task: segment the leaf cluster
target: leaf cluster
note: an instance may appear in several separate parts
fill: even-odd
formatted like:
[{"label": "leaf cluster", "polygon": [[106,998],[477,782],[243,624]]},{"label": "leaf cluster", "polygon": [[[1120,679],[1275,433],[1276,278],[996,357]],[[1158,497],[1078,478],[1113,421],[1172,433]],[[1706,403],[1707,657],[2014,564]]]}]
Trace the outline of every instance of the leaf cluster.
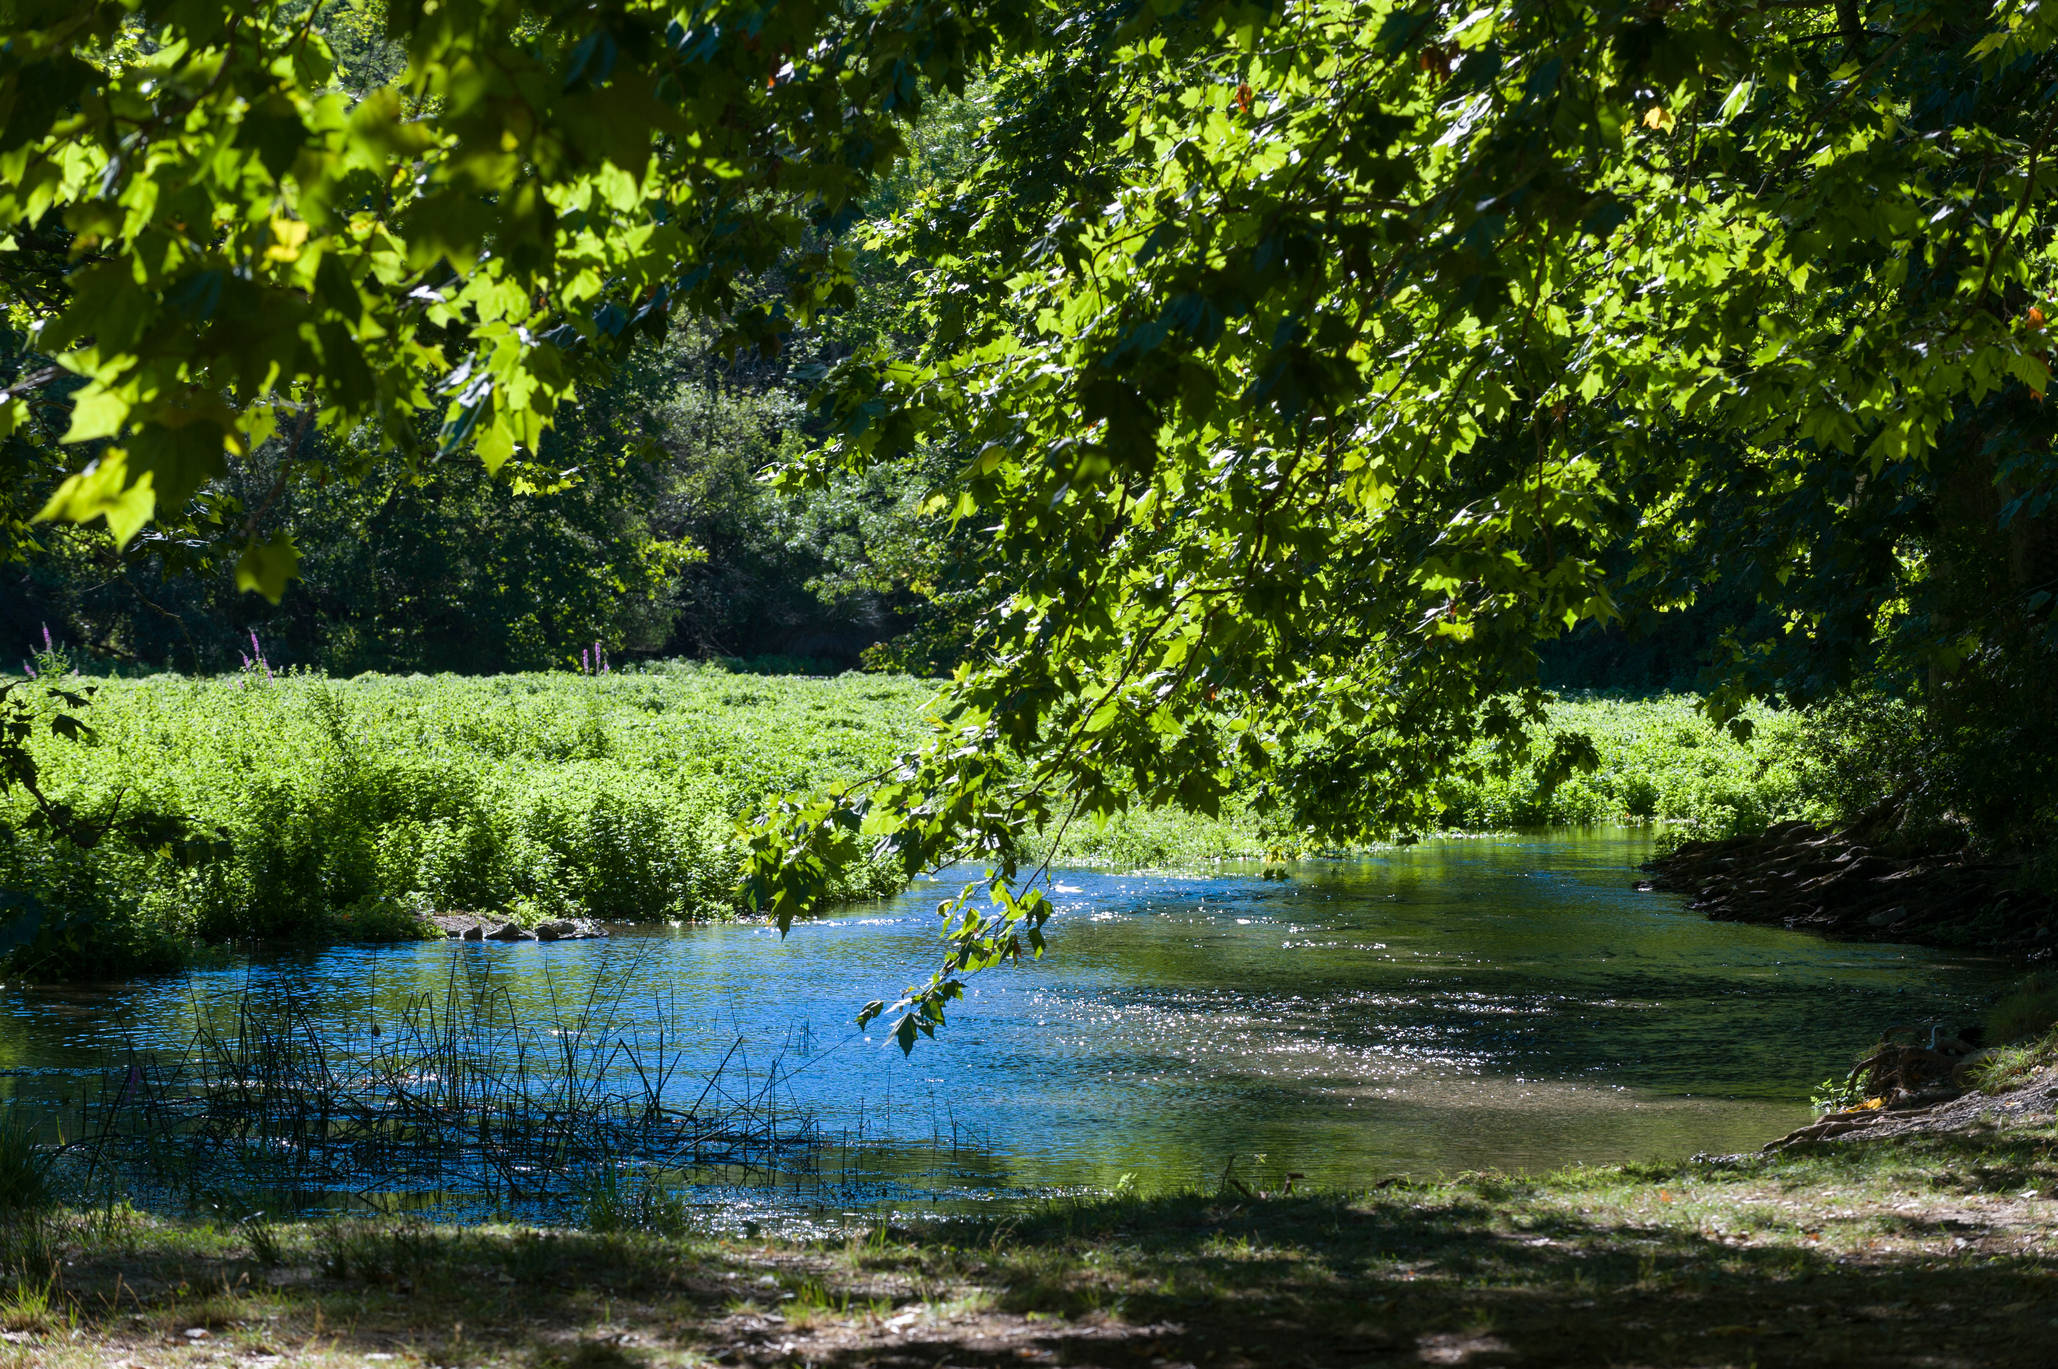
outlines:
[{"label": "leaf cluster", "polygon": [[[1548,710],[1538,651],[1577,627],[1739,594],[1754,610],[1722,633],[1704,676],[1712,718],[1744,730],[1753,697],[1806,703],[1858,683],[1935,676],[1940,699],[2039,655],[2058,571],[2037,528],[2052,487],[2047,310],[2057,289],[2058,22],[2041,7],[1876,3],[1850,26],[1830,6],[1506,3],[1469,7],[1305,1],[1156,7],[1061,22],[1001,74],[981,165],[904,216],[895,241],[925,280],[921,347],[856,354],[830,378],[820,404],[842,440],[823,461],[897,464],[932,448],[953,456],[928,505],[988,539],[991,595],[935,743],[876,786],[829,796],[767,825],[753,873],[768,908],[794,907],[860,837],[910,871],[970,858],[994,864],[993,912],[955,902],[944,964],[899,1009],[927,1032],[970,969],[1019,952],[1022,833],[1138,803],[1210,812],[1243,795],[1285,843],[1424,830],[1441,786],[1527,766]],[[1536,773],[1559,784],[1596,762],[1593,750],[1561,734]],[[1993,687],[1972,730],[2006,713]]]}]

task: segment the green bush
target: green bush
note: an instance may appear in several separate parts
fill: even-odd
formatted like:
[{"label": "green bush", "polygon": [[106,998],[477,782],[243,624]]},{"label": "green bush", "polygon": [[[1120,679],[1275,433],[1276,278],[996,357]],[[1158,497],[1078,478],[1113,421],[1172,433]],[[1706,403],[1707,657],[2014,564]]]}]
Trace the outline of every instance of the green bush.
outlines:
[{"label": "green bush", "polygon": [[2040,971],[2026,977],[2017,983],[1990,1008],[1984,1019],[1987,1040],[1996,1046],[2045,1036],[2058,1024],[2058,971]]},{"label": "green bush", "polygon": [[370,895],[334,912],[329,920],[328,935],[335,940],[376,943],[386,943],[435,938],[443,933],[426,919],[425,909],[384,895]]}]

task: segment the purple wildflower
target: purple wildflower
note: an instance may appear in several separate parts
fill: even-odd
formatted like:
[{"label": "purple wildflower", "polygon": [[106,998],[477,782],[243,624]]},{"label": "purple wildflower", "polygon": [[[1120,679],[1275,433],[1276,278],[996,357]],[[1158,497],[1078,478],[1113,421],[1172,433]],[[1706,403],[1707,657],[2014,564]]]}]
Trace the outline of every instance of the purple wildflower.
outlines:
[{"label": "purple wildflower", "polygon": [[42,624],[43,632],[43,642],[46,653],[54,651],[54,646],[51,632],[46,622]]},{"label": "purple wildflower", "polygon": [[254,629],[249,632],[252,653],[242,654],[243,667],[246,671],[262,667],[268,680],[275,679],[271,666],[266,658],[260,641]]},{"label": "purple wildflower", "polygon": [[23,665],[24,671],[29,678],[37,678],[37,672],[32,662],[24,660]]}]

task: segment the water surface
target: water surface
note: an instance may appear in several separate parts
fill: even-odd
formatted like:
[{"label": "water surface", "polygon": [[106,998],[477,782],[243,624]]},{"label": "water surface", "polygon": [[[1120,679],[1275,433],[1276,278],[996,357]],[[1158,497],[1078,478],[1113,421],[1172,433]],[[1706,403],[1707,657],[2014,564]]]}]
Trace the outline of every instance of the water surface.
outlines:
[{"label": "water surface", "polygon": [[780,1108],[813,1115],[833,1142],[810,1171],[752,1183],[749,1204],[903,1202],[1111,1186],[1130,1173],[1147,1187],[1218,1180],[1227,1166],[1261,1184],[1295,1172],[1315,1184],[1356,1188],[1390,1175],[1660,1158],[1750,1149],[1806,1120],[1809,1088],[1891,1023],[1972,1016],[2006,971],[1995,961],[1903,946],[1836,943],[1778,930],[1707,922],[1670,897],[1631,890],[1648,838],[1630,831],[1442,841],[1348,862],[1299,864],[1283,882],[1237,867],[1197,876],[1057,871],[1046,961],[978,975],[944,1031],[905,1059],[880,1022],[864,1033],[850,1026],[856,1005],[922,978],[935,955],[935,902],[956,880],[922,884],[897,899],[777,933],[754,924],[641,929],[594,942],[348,947],[86,993],[15,991],[0,1001],[0,1089],[49,1104],[134,1047],[176,1054],[239,994],[299,1003],[338,1032],[366,1031],[421,994],[499,985],[532,1022],[596,1013],[632,1036],[661,1021],[692,1032],[667,1098],[689,1105],[722,1057],[760,1083],[776,1068]]}]

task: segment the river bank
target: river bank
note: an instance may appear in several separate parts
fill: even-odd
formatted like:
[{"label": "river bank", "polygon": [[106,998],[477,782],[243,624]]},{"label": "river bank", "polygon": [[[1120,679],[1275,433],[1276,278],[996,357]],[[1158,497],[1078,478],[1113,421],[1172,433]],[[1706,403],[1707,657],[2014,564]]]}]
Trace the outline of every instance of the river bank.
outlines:
[{"label": "river bank", "polygon": [[1219,1190],[1061,1201],[984,1220],[847,1231],[816,1240],[719,1240],[653,1224],[611,1231],[436,1227],[392,1219],[305,1224],[168,1222],[116,1208],[8,1228],[6,1263],[23,1277],[0,1303],[0,1364],[66,1369],[215,1364],[380,1366],[941,1365],[1267,1366],[1276,1364],[2001,1365],[2048,1364],[2058,1269],[2058,1134],[2046,1113],[1999,1131],[1955,1131],[1659,1166],[1573,1169],[1542,1177],[1478,1174],[1418,1185],[1396,1175],[1359,1194],[1288,1194],[1284,1177],[1256,1172]]},{"label": "river bank", "polygon": [[1884,941],[2025,955],[2034,960],[2049,955],[2058,932],[2058,899],[2021,883],[2022,863],[1978,859],[1960,852],[1898,853],[1879,849],[1858,835],[1797,821],[1774,825],[1762,833],[1687,842],[1643,866],[1649,877],[1640,887],[1689,895],[1689,909],[1717,920],[1773,925],[1847,939]]},{"label": "river bank", "polygon": [[[786,797],[879,773],[932,733],[924,712],[943,684],[901,676],[766,677],[685,662],[612,673],[330,678],[251,669],[233,677],[104,679],[84,713],[96,744],[78,745],[37,727],[33,747],[45,791],[107,831],[88,847],[40,834],[20,786],[0,792],[0,968],[17,980],[112,979],[191,963],[228,946],[304,946],[420,937],[428,915],[469,914],[513,922],[721,920],[747,912],[737,891],[752,820]],[[1464,831],[1678,820],[1715,833],[1752,829],[1807,808],[1802,715],[1767,713],[1749,744],[1708,724],[1685,695],[1649,699],[1565,698],[1536,742],[1543,756],[1569,731],[1591,741],[1597,765],[1566,778],[1534,764],[1453,776],[1438,789],[1442,825]],[[1251,814],[1232,805],[1219,817],[1146,809],[1067,829],[1059,862],[1138,869],[1203,869],[1226,858],[1279,852]],[[903,872],[879,859],[850,868],[829,891],[831,902],[880,897],[900,888]]]}]

